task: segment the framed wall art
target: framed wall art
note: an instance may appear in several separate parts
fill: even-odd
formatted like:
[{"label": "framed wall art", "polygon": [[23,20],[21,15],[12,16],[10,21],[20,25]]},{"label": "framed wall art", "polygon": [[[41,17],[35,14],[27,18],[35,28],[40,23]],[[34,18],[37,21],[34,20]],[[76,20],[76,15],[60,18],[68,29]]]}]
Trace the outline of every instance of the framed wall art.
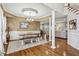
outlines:
[{"label": "framed wall art", "polygon": [[75,29],[73,30],[77,29],[77,19],[72,19],[74,20],[70,20],[69,23],[69,29],[71,30]]},{"label": "framed wall art", "polygon": [[27,29],[28,27],[28,22],[20,22],[20,29]]}]

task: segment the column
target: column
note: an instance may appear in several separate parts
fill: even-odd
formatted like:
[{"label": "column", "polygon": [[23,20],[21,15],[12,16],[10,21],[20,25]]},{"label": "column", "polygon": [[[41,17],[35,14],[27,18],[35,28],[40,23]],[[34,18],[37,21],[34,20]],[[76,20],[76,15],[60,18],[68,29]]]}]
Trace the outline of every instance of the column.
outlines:
[{"label": "column", "polygon": [[3,41],[6,45],[7,44],[6,39],[6,33],[7,35],[6,28],[6,24],[7,20],[6,22],[6,16],[4,16],[3,19]]},{"label": "column", "polygon": [[52,11],[52,18],[51,23],[52,21],[51,25],[52,35],[51,34],[52,38],[52,44],[51,48],[56,48],[55,43],[55,11]]},{"label": "column", "polygon": [[3,12],[1,6],[0,7],[0,55],[4,55],[4,51],[3,40],[3,22],[2,24],[3,16]]},{"label": "column", "polygon": [[52,21],[51,23],[52,18],[50,16],[49,18],[49,41],[53,40],[52,39],[52,34],[51,25]]}]

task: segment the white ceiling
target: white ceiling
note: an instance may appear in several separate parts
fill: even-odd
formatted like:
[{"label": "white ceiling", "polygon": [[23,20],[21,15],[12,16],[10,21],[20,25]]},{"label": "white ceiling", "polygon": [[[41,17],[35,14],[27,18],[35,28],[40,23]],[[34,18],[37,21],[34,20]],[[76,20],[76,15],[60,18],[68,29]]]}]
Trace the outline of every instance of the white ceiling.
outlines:
[{"label": "white ceiling", "polygon": [[43,4],[51,8],[52,10],[57,11],[62,14],[64,15],[64,3],[45,3]]},{"label": "white ceiling", "polygon": [[22,9],[25,8],[33,8],[37,10],[38,12],[38,14],[33,18],[37,18],[45,16],[51,15],[51,9],[47,7],[40,3],[6,3],[2,5],[4,5],[4,6],[7,10],[7,12],[10,12],[17,16],[24,16],[23,12],[22,14]]},{"label": "white ceiling", "polygon": [[79,3],[70,3],[70,7],[71,6],[79,10]]},{"label": "white ceiling", "polygon": [[[24,16],[24,14],[22,13],[22,10],[23,8],[34,8],[35,9],[38,10],[38,14],[34,17],[36,19],[51,15],[51,10],[54,10],[48,6],[44,4],[41,3],[5,3],[3,4],[4,10],[9,13],[15,15],[16,16],[26,17],[26,16]],[[56,11],[56,18],[60,18],[60,17],[63,17],[63,14],[62,14],[63,12],[62,13]],[[52,3],[52,7],[54,7],[55,10],[55,6],[56,6],[56,8],[59,6],[58,2],[57,5],[56,5],[56,2],[55,5],[53,6],[53,3]],[[63,4],[60,4],[60,6]],[[62,9],[62,8],[61,8]],[[57,10],[58,10],[58,9]],[[60,9],[59,9],[60,10]]]}]

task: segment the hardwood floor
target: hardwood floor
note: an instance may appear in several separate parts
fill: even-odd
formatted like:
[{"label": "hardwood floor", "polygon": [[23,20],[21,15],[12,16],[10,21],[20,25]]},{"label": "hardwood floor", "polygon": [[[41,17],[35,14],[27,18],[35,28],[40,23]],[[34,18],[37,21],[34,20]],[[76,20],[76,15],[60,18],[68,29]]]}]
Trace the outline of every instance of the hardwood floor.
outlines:
[{"label": "hardwood floor", "polygon": [[57,47],[55,49],[51,48],[51,42],[37,46],[23,50],[15,52],[10,54],[6,54],[6,56],[79,56],[79,51],[73,48],[66,43],[66,40],[62,39],[57,39],[56,37],[56,45]]}]

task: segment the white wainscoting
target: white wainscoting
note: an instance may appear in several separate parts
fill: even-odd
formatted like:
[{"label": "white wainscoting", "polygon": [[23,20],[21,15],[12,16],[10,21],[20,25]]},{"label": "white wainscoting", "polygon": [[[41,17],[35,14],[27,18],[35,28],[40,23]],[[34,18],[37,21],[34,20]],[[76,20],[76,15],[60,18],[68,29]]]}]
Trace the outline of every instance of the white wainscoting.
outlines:
[{"label": "white wainscoting", "polygon": [[69,36],[68,44],[75,48],[79,50],[79,32],[74,31],[76,32],[73,31],[68,34]]},{"label": "white wainscoting", "polygon": [[10,31],[9,35],[10,33],[10,40],[15,40],[20,39],[20,35],[23,34],[34,33],[40,33],[40,30],[36,31]]}]

